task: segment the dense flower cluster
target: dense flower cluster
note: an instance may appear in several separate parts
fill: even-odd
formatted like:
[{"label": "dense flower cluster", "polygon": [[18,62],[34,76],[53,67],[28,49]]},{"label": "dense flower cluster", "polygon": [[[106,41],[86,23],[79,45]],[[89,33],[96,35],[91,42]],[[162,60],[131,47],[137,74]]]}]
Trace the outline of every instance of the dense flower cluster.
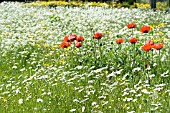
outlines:
[{"label": "dense flower cluster", "polygon": [[153,49],[159,50],[163,48],[164,47],[162,43],[155,44],[154,41],[149,40],[147,43],[142,46],[142,50],[144,51],[148,51],[147,52]]},{"label": "dense flower cluster", "polygon": [[[80,47],[82,46],[82,43],[80,43],[84,41],[84,37],[82,36],[78,36],[75,34],[70,34],[69,36],[65,36],[64,39],[64,40],[60,45],[61,48],[66,48],[70,46],[73,41],[74,43],[74,40],[76,40],[75,47],[79,48]],[[154,44],[154,41],[150,40],[148,42],[141,47],[143,51],[148,51],[153,49],[153,48],[157,50],[159,50],[163,48],[163,44]],[[142,26],[140,29],[141,32],[144,33],[148,33],[151,29],[151,27],[149,26]],[[101,34],[103,33],[97,32],[95,34],[94,32],[93,38],[98,40],[102,38],[103,35]],[[137,43],[138,39],[135,37],[131,37],[129,40],[130,43],[133,44]],[[136,24],[132,22],[133,23],[128,24],[127,26],[129,29],[136,28]],[[122,38],[120,38],[116,40],[117,45],[118,44],[122,44],[124,41],[124,39]]]},{"label": "dense flower cluster", "polygon": [[76,42],[75,43],[75,47],[79,48],[80,47],[82,46],[82,42],[84,41],[84,37],[82,36],[78,36],[75,34],[70,34],[69,36],[65,36],[64,39],[64,40],[60,45],[61,48],[66,48],[70,46],[72,42],[73,43],[75,40]]}]

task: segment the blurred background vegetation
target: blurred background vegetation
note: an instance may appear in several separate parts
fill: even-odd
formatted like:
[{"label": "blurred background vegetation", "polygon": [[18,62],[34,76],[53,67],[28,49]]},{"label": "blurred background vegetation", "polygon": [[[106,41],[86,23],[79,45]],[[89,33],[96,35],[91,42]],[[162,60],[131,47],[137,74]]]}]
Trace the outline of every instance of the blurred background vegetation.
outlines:
[{"label": "blurred background vegetation", "polygon": [[[32,2],[28,4],[30,5],[39,6],[49,6],[51,7],[62,6],[60,5],[65,6],[93,6],[104,7],[102,6],[107,7],[117,7],[117,8],[121,7],[136,8],[140,8],[144,9],[147,8],[151,8],[150,5],[150,0],[27,0],[23,2]],[[170,6],[170,2],[169,2],[170,0],[156,0],[156,9],[163,10],[167,10]]]},{"label": "blurred background vegetation", "polygon": [[[135,3],[150,3],[150,0],[32,0],[35,1],[44,1],[48,2],[53,1],[58,1],[73,2],[94,2],[98,3],[99,2],[101,3],[106,2],[104,3],[116,2],[118,5],[118,3],[122,4],[126,4],[133,5]],[[170,4],[170,0],[156,0],[156,2],[162,2],[160,3],[167,5],[165,6],[169,6]]]},{"label": "blurred background vegetation", "polygon": [[[115,7],[119,7],[117,8],[121,7],[136,8],[151,8],[150,1],[152,0],[3,0],[0,2],[7,1],[11,1],[26,2],[30,4],[28,5],[41,6],[49,6],[51,7],[62,6],[60,5],[65,6],[95,6],[102,7],[100,6]],[[170,12],[170,0],[155,0],[156,2],[156,9],[161,10],[167,10],[165,11]]]}]

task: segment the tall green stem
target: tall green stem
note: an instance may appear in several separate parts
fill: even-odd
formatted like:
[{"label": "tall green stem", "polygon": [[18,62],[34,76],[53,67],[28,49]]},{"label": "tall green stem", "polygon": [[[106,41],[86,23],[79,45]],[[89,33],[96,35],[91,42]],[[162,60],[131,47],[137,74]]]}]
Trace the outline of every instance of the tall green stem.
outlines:
[{"label": "tall green stem", "polygon": [[152,55],[152,67],[153,65],[153,49],[151,49]]},{"label": "tall green stem", "polygon": [[134,50],[133,61],[135,64],[135,59],[136,51],[135,42],[134,45]]},{"label": "tall green stem", "polygon": [[100,55],[100,61],[99,59],[100,63],[99,61],[99,66],[102,66],[103,65],[102,58],[102,53],[100,45],[100,40],[98,38],[98,44]]}]

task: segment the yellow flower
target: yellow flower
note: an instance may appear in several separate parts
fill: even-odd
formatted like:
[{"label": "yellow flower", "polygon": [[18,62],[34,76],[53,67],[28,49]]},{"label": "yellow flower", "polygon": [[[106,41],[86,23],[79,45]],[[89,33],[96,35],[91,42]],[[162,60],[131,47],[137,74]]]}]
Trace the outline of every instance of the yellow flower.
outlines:
[{"label": "yellow flower", "polygon": [[65,62],[66,61],[62,58],[61,60],[60,58],[60,64],[64,64]]},{"label": "yellow flower", "polygon": [[42,45],[36,44],[35,45],[35,46],[40,48],[41,46]]},{"label": "yellow flower", "polygon": [[52,55],[52,53],[48,53],[50,54],[46,54],[45,57],[48,57]]},{"label": "yellow flower", "polygon": [[158,38],[153,40],[153,41],[159,43],[157,42],[162,43],[163,41],[167,41],[169,39],[162,37]]},{"label": "yellow flower", "polygon": [[53,47],[57,48],[60,48],[60,44],[57,44]]},{"label": "yellow flower", "polygon": [[117,80],[120,81],[121,81],[121,78],[118,77]]},{"label": "yellow flower", "polygon": [[7,99],[4,97],[0,97],[0,100],[1,98],[3,102],[7,102]]},{"label": "yellow flower", "polygon": [[159,36],[160,35],[164,34],[162,32],[158,32]]},{"label": "yellow flower", "polygon": [[152,28],[150,29],[154,29],[156,27],[153,25],[148,25]]},{"label": "yellow flower", "polygon": [[47,63],[44,64],[45,67],[49,67],[51,65]]},{"label": "yellow flower", "polygon": [[56,47],[54,46],[53,45],[51,49],[54,51]]},{"label": "yellow flower", "polygon": [[105,71],[106,75],[108,74],[108,71]]},{"label": "yellow flower", "polygon": [[165,26],[165,23],[161,23],[157,26],[161,27]]},{"label": "yellow flower", "polygon": [[49,44],[44,44],[44,48],[49,48],[50,47]]},{"label": "yellow flower", "polygon": [[80,48],[76,48],[74,51],[75,54],[79,49]]},{"label": "yellow flower", "polygon": [[70,47],[65,48],[68,52],[70,49]]}]

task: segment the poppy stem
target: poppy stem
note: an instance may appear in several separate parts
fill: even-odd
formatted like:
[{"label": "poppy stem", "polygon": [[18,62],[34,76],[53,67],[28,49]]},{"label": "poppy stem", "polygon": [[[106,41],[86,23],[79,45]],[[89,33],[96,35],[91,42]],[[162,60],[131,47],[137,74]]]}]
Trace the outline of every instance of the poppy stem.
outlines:
[{"label": "poppy stem", "polygon": [[159,51],[159,58],[160,56],[160,49]]},{"label": "poppy stem", "polygon": [[152,53],[152,64],[151,65],[153,69],[154,73],[155,74],[156,74],[154,64],[153,53],[153,49],[151,49]]},{"label": "poppy stem", "polygon": [[144,66],[143,67],[145,73],[145,69],[146,59],[145,55],[146,57],[145,53],[145,51],[143,55],[145,56],[143,56],[144,60]]},{"label": "poppy stem", "polygon": [[[93,54],[94,55],[93,58],[94,58],[94,64],[96,64],[96,61],[97,61],[97,57],[96,57],[96,44],[94,40],[92,40],[92,43],[93,43]],[[96,66],[96,65],[95,66]]]},{"label": "poppy stem", "polygon": [[68,54],[66,54],[66,52],[65,47],[62,52],[63,53],[65,54],[63,54],[64,58],[63,58],[65,62],[65,64],[67,67],[68,69],[69,67],[70,66],[66,64],[68,64]]},{"label": "poppy stem", "polygon": [[152,53],[152,68],[153,66],[153,49],[151,49]]},{"label": "poppy stem", "polygon": [[99,66],[102,66],[102,53],[100,45],[100,40],[98,40],[98,45],[100,54],[99,58],[100,56],[100,61],[99,59],[100,63],[99,61]]},{"label": "poppy stem", "polygon": [[78,64],[79,66],[80,64],[79,60],[79,56],[80,50],[79,49],[81,48],[77,48],[76,55],[76,60]]},{"label": "poppy stem", "polygon": [[[159,59],[161,59],[161,51],[159,50],[158,49],[159,53]],[[158,60],[159,63],[158,63],[161,68],[161,60]]]},{"label": "poppy stem", "polygon": [[146,53],[145,66],[144,64],[145,68],[144,70],[145,80],[148,80],[148,77],[146,73],[147,71],[148,65],[149,67],[149,62],[147,62],[148,57],[149,53],[147,51]]},{"label": "poppy stem", "polygon": [[133,61],[135,64],[135,57],[136,53],[135,42],[134,45],[134,52]]},{"label": "poppy stem", "polygon": [[145,73],[148,65],[147,61],[148,57],[148,52],[144,52],[144,61],[145,59],[144,64],[144,71]]},{"label": "poppy stem", "polygon": [[144,36],[145,42],[143,43],[146,43],[146,37],[147,37],[145,32]]}]

